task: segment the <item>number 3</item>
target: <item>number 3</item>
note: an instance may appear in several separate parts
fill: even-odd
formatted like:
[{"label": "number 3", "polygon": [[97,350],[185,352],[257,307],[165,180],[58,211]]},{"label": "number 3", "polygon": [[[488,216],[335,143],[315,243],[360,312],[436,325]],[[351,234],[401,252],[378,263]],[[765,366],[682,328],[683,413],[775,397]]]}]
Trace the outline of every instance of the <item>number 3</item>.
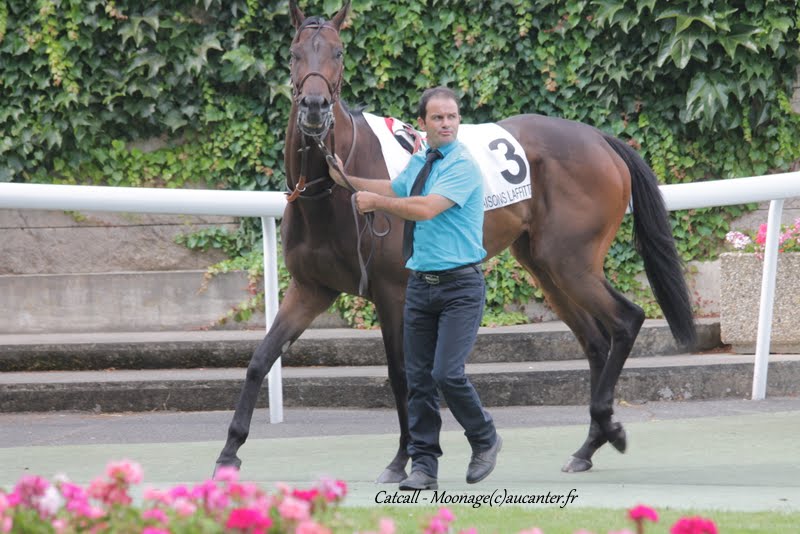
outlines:
[{"label": "number 3", "polygon": [[499,149],[500,145],[505,145],[506,149],[505,154],[505,159],[514,162],[518,167],[517,173],[513,173],[506,169],[501,172],[501,174],[509,183],[518,184],[522,182],[525,178],[526,172],[525,173],[526,167],[524,159],[522,157],[515,153],[514,147],[506,138],[498,138],[489,143],[489,149],[493,151]]}]

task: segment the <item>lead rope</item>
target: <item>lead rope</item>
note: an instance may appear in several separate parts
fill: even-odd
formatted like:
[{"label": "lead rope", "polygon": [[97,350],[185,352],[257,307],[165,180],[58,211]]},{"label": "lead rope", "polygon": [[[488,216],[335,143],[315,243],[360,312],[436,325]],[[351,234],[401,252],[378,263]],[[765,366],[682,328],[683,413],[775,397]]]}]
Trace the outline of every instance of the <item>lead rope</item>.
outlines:
[{"label": "lead rope", "polygon": [[[318,147],[325,155],[326,161],[338,171],[342,176],[347,187],[351,192],[350,202],[357,234],[357,253],[359,262],[360,276],[359,287],[358,291],[360,296],[366,296],[369,282],[367,272],[367,268],[374,255],[375,249],[375,239],[371,240],[369,256],[364,260],[362,252],[362,239],[366,230],[369,229],[371,235],[380,238],[385,237],[391,230],[391,222],[386,214],[382,214],[387,223],[387,230],[380,232],[375,230],[374,221],[374,212],[363,214],[366,222],[363,228],[361,227],[355,194],[357,190],[348,179],[346,174],[343,170],[337,163],[335,158],[320,140],[316,139]],[[354,149],[351,147],[351,155]]]}]

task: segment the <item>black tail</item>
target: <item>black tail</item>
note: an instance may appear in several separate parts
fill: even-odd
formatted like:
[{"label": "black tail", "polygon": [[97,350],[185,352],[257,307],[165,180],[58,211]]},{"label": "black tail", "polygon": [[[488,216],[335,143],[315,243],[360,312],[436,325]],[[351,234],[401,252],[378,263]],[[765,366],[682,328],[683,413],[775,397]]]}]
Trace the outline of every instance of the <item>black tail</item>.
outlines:
[{"label": "black tail", "polygon": [[625,162],[631,173],[632,204],[635,246],[643,259],[646,273],[652,290],[677,341],[688,349],[695,346],[697,336],[690,298],[683,271],[683,265],[677,251],[667,211],[654,173],[635,150],[620,140],[611,136],[604,135],[605,140]]}]

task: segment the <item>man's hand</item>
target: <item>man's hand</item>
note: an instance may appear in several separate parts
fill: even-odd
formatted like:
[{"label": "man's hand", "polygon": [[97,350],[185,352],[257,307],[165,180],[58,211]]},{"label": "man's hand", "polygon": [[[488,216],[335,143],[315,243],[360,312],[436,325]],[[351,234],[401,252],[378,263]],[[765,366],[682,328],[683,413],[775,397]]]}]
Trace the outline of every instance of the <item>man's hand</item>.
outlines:
[{"label": "man's hand", "polygon": [[339,169],[342,169],[343,165],[337,154],[332,156],[326,156],[326,161],[328,165],[329,174],[336,184],[342,187],[349,188],[342,173]]},{"label": "man's hand", "polygon": [[378,204],[383,197],[382,195],[366,191],[360,191],[355,194],[355,200],[358,211],[363,214],[374,211],[378,209]]}]

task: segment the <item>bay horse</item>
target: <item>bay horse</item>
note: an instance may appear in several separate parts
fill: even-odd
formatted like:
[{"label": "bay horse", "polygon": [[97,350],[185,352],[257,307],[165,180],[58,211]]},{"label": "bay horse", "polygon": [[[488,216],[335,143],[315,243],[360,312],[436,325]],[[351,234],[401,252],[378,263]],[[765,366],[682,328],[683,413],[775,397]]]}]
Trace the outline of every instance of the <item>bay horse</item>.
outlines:
[{"label": "bay horse", "polygon": [[[498,124],[513,135],[523,148],[531,170],[532,198],[485,212],[484,246],[490,258],[508,247],[520,264],[534,276],[552,308],[576,336],[589,362],[591,395],[589,436],[561,469],[569,473],[590,470],[593,454],[607,442],[623,453],[627,445],[624,427],[612,419],[615,386],[645,317],[643,310],[610,286],[603,272],[604,258],[632,201],[635,241],[656,298],[678,343],[689,348],[695,343],[696,333],[688,291],[664,203],[653,171],[629,145],[584,123],[526,113],[501,120]],[[371,257],[364,271],[370,281],[360,292],[376,305],[400,427],[399,448],[377,482],[398,482],[406,477],[408,424],[402,338],[404,293],[408,274],[401,256],[402,220],[388,216],[390,231],[380,239],[371,234],[361,241],[359,231],[367,222],[351,208],[351,191],[334,185],[325,159],[335,152],[341,157],[346,174],[383,180],[390,179],[378,141],[360,112],[350,111],[341,100],[344,48],[339,33],[351,5],[348,0],[330,20],[306,16],[292,0],[289,13],[296,31],[291,46],[292,107],[286,132],[285,169],[290,196],[280,227],[285,261],[292,278],[271,328],[253,354],[217,466],[241,466],[237,453],[247,438],[257,396],[268,371],[319,314],[327,310],[340,293],[359,294],[364,253]]]}]

